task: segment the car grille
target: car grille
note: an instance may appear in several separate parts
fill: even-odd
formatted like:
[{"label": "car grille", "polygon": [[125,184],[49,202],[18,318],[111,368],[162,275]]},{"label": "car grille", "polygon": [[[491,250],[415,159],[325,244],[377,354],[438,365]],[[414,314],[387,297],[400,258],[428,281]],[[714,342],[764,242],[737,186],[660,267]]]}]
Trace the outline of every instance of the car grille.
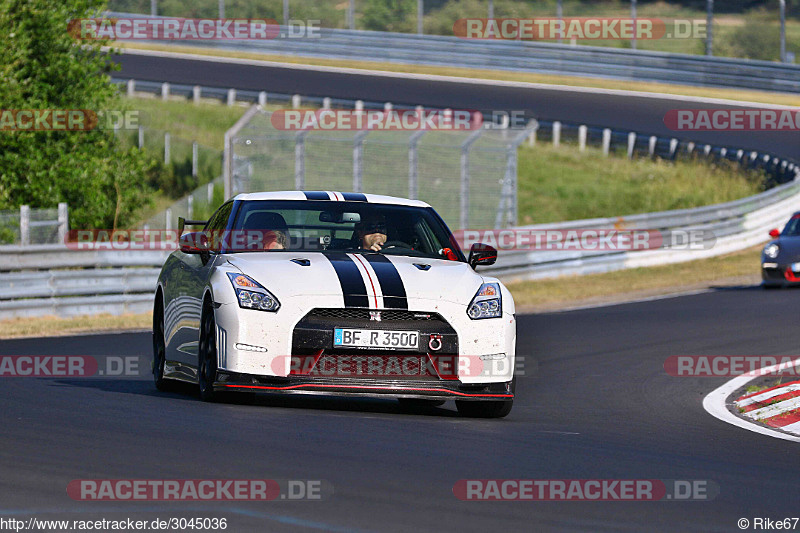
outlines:
[{"label": "car grille", "polygon": [[[348,308],[315,308],[306,317],[359,320],[370,321],[370,313],[376,310]],[[407,311],[405,310],[379,310],[382,321],[443,321],[442,317],[436,313]]]}]

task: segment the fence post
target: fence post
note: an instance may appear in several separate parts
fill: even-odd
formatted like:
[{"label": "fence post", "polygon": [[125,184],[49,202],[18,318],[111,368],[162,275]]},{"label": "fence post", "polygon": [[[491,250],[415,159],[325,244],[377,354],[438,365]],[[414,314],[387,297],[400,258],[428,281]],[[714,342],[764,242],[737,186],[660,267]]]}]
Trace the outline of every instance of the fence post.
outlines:
[{"label": "fence post", "polygon": [[163,228],[167,231],[171,230],[172,211],[171,208],[167,208],[165,212],[165,228]]},{"label": "fence post", "polygon": [[423,32],[423,13],[424,11],[423,0],[417,0],[417,34],[422,36]]},{"label": "fence post", "polygon": [[409,199],[415,200],[418,199],[418,143],[420,139],[426,132],[425,130],[419,130],[412,134],[409,139],[408,155],[409,163],[409,181],[408,185],[409,195]]},{"label": "fence post", "polygon": [[305,190],[305,138],[308,133],[308,129],[297,133],[295,137],[295,186],[296,190]]},{"label": "fence post", "polygon": [[604,128],[602,134],[602,151],[604,156],[608,156],[610,151],[611,135],[612,131],[608,128]]},{"label": "fence post", "polygon": [[586,145],[588,129],[586,125],[581,125],[578,132],[579,134],[579,151],[583,152],[586,148]]},{"label": "fence post", "polygon": [[460,167],[461,173],[461,195],[460,229],[464,229],[468,228],[469,220],[469,214],[470,198],[469,189],[470,185],[469,166],[469,152],[472,145],[479,138],[483,131],[482,129],[478,129],[471,134],[461,145]]},{"label": "fence post", "polygon": [[231,106],[235,105],[236,97],[236,91],[234,88],[230,88],[227,92],[227,106]]},{"label": "fence post", "polygon": [[562,126],[560,121],[554,121],[552,127],[552,139],[554,147],[560,147],[561,127]]},{"label": "fence post", "polygon": [[361,130],[355,134],[353,142],[353,192],[362,192],[363,182],[363,140],[369,132],[369,130]]},{"label": "fence post", "polygon": [[727,158],[727,148],[724,148],[724,147],[720,149],[720,157],[724,159]]},{"label": "fence post", "polygon": [[193,219],[193,199],[194,199],[193,195],[189,195],[187,199],[187,216],[189,219]]},{"label": "fence post", "polygon": [[214,183],[212,182],[208,184],[207,189],[207,201],[209,206],[212,206],[214,189]]},{"label": "fence post", "polygon": [[634,152],[637,134],[634,132],[630,132],[628,135],[628,139],[627,158],[632,159]]},{"label": "fence post", "polygon": [[65,243],[67,235],[69,229],[68,222],[68,208],[67,203],[61,202],[58,205],[58,235],[59,243]]},{"label": "fence post", "polygon": [[201,93],[202,90],[200,86],[196,85],[194,85],[192,91],[192,99],[194,104],[198,104],[200,103]]},{"label": "fence post", "polygon": [[534,129],[530,134],[528,138],[528,142],[530,147],[535,147],[537,139],[537,131],[539,130]]},{"label": "fence post", "polygon": [[138,126],[138,146],[140,150],[144,148],[144,131],[142,125]]},{"label": "fence post", "polygon": [[711,151],[711,146],[707,144],[706,144],[704,148],[704,155],[708,157]]},{"label": "fence post", "polygon": [[197,178],[198,172],[198,144],[195,140],[192,144],[192,176]]},{"label": "fence post", "polygon": [[28,205],[20,205],[20,238],[22,246],[26,246],[30,244],[30,209]]},{"label": "fence post", "polygon": [[291,102],[292,108],[296,109],[300,107],[301,105],[302,99],[301,101],[301,96],[297,94],[296,94],[292,96]]},{"label": "fence post", "polygon": [[677,152],[677,148],[679,143],[678,139],[674,138],[673,138],[671,139],[670,140],[670,158],[674,158]]},{"label": "fence post", "polygon": [[168,99],[170,95],[170,85],[168,82],[164,82],[161,86],[161,92],[162,100],[168,100]]},{"label": "fence post", "polygon": [[650,156],[654,156],[657,142],[657,137],[652,135],[649,139],[648,147],[648,151]]},{"label": "fence post", "polygon": [[262,107],[267,105],[267,92],[263,91],[260,91],[258,97],[258,105]]},{"label": "fence post", "polygon": [[170,133],[166,132],[164,135],[164,163],[165,165],[169,164],[170,160]]},{"label": "fence post", "polygon": [[325,109],[330,109],[331,107],[331,101],[330,97],[324,97],[322,103],[322,108]]},{"label": "fence post", "polygon": [[133,97],[135,92],[135,80],[130,78],[127,82],[126,93],[128,97]]}]

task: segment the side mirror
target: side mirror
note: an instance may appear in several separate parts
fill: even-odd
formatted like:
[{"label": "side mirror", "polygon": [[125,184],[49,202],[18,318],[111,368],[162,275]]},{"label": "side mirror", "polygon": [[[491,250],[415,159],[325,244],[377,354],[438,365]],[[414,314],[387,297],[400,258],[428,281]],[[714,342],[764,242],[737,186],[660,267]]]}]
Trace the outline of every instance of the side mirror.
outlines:
[{"label": "side mirror", "polygon": [[179,242],[181,252],[188,254],[200,254],[207,253],[209,250],[207,235],[203,232],[192,232],[181,235]]},{"label": "side mirror", "polygon": [[776,238],[780,235],[780,231],[777,229],[773,229],[769,231],[769,236],[773,238]]},{"label": "side mirror", "polygon": [[494,264],[497,258],[497,251],[494,247],[480,243],[475,243],[471,246],[468,261],[469,265],[474,269],[478,266],[486,266]]}]

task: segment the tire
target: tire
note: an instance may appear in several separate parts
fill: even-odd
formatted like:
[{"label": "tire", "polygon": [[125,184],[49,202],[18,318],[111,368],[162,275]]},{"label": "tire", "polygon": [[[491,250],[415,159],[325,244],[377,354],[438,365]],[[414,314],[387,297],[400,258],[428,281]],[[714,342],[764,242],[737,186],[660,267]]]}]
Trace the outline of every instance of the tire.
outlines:
[{"label": "tire", "polygon": [[201,400],[208,402],[213,402],[219,399],[213,388],[217,375],[216,326],[213,309],[209,306],[204,306],[201,321],[200,336],[198,350],[198,382]]},{"label": "tire", "polygon": [[[488,401],[475,401],[457,400],[455,401],[458,412],[462,416],[474,418],[502,418],[506,416],[511,412],[513,405],[513,398],[512,400]],[[516,377],[514,377],[511,383],[511,392],[515,392]]]},{"label": "tire", "polygon": [[152,337],[153,343],[153,357],[152,368],[154,383],[156,389],[163,392],[169,390],[170,381],[164,378],[165,360],[165,353],[166,349],[165,345],[164,324],[163,301],[160,293],[159,293],[154,304]]},{"label": "tire", "polygon": [[777,290],[782,288],[782,284],[766,284],[762,283],[761,287],[765,290]]}]

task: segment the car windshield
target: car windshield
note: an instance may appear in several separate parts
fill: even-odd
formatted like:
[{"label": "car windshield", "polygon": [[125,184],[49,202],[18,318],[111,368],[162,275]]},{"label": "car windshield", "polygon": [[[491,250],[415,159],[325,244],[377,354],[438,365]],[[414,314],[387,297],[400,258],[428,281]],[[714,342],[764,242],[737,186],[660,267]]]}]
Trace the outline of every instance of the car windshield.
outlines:
[{"label": "car windshield", "polygon": [[431,208],[359,202],[267,200],[242,201],[234,218],[233,229],[218,246],[225,253],[261,251],[273,252],[288,251],[343,251],[357,253],[379,252],[384,254],[465,260],[456,241],[442,220]]},{"label": "car windshield", "polygon": [[786,225],[784,229],[781,233],[782,236],[800,236],[800,216],[793,216]]}]

